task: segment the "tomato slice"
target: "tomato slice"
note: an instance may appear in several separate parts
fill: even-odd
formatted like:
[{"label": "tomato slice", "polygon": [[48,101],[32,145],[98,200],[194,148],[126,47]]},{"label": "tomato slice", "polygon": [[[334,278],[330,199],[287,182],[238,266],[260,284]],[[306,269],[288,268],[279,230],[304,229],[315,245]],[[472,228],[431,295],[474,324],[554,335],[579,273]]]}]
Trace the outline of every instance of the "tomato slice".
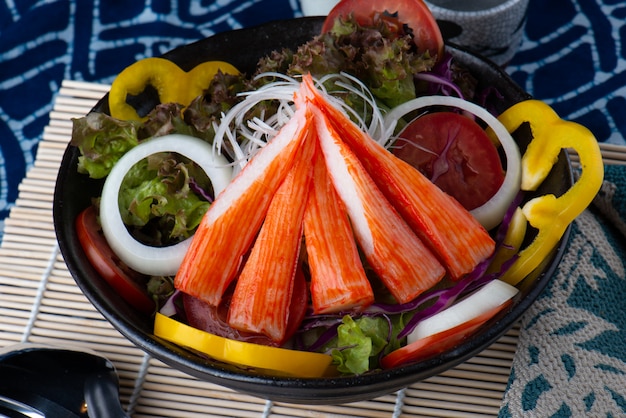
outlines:
[{"label": "tomato slice", "polygon": [[451,112],[437,112],[424,115],[409,123],[399,135],[393,153],[418,169],[440,188],[455,198],[468,210],[474,209],[485,203],[498,191],[504,180],[504,172],[498,151],[484,130],[473,120],[460,114]]},{"label": "tomato slice", "polygon": [[154,313],[155,303],[149,296],[146,289],[140,283],[145,282],[146,277],[123,265],[107,243],[97,219],[95,208],[90,206],[79,214],[76,220],[76,229],[79,241],[90,263],[99,274],[121,297],[138,310],[147,314]]},{"label": "tomato slice", "polygon": [[392,352],[381,359],[381,365],[385,368],[390,368],[411,362],[417,362],[441,353],[454,347],[464,339],[470,335],[498,313],[513,302],[509,300],[502,304],[491,309],[459,325],[421,339],[398,349]]},{"label": "tomato slice", "polygon": [[329,13],[322,27],[322,33],[330,31],[336,19],[342,15],[345,19],[351,12],[359,24],[364,26],[372,22],[374,13],[387,12],[394,17],[397,13],[397,18],[401,23],[405,24],[413,31],[414,41],[418,49],[422,53],[429,51],[432,56],[443,57],[444,41],[439,27],[428,7],[422,0],[384,0],[380,1],[366,0],[341,0]]},{"label": "tomato slice", "polygon": [[228,311],[232,294],[232,288],[225,294],[221,304],[216,308],[194,297],[183,293],[183,303],[189,325],[195,328],[226,338],[258,344],[272,346],[277,346],[281,345],[295,334],[305,316],[308,303],[308,296],[307,285],[302,270],[298,268],[294,283],[289,315],[288,325],[284,340],[277,343],[268,337],[264,335],[243,332],[232,328],[227,324]]},{"label": "tomato slice", "polygon": [[253,368],[259,371],[270,371],[274,374],[302,377],[320,377],[326,375],[333,358],[327,354],[299,351],[250,343],[224,338],[192,327],[161,314],[157,313],[155,318],[154,335],[176,344],[207,355],[214,359],[246,368]]}]

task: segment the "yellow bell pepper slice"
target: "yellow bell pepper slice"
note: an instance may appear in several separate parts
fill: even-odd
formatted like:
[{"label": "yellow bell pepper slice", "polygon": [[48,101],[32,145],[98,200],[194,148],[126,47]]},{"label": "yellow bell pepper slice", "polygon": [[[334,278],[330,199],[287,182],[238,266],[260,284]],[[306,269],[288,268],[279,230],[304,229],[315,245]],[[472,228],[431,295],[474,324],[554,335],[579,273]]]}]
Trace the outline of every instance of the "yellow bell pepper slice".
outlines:
[{"label": "yellow bell pepper slice", "polygon": [[184,71],[173,62],[163,58],[154,57],[140,60],[132,64],[119,73],[112,84],[108,100],[110,113],[113,118],[124,120],[145,120],[145,117],[140,117],[136,109],[127,102],[127,95],[138,95],[145,91],[146,87],[151,86],[157,91],[160,103],[176,103],[186,106],[190,104],[192,100],[201,95],[209,86],[213,78],[220,69],[223,73],[238,74],[238,70],[229,63],[221,61],[208,61],[198,65],[188,72]]},{"label": "yellow bell pepper slice", "polygon": [[224,338],[187,325],[157,312],[154,325],[154,335],[178,345],[203,353],[214,359],[248,369],[252,368],[277,375],[312,378],[325,376],[333,359],[327,354],[299,351],[261,345]]},{"label": "yellow bell pepper slice", "polygon": [[[531,243],[518,253],[518,258],[501,279],[514,286],[530,274],[549,254],[553,250],[571,222],[589,205],[600,189],[604,175],[604,167],[600,150],[596,139],[588,129],[579,124],[561,119],[549,105],[537,100],[528,100],[519,103],[506,110],[498,118],[509,131],[513,132],[526,122],[530,124],[533,138],[522,158],[522,190],[533,191],[542,183],[550,172],[562,149],[572,148],[578,153],[581,170],[580,176],[573,186],[560,197],[550,194],[533,198],[522,207],[522,212],[529,224],[539,231]],[[508,237],[514,241],[519,242],[519,237]],[[517,228],[519,234],[525,233],[523,228]]]},{"label": "yellow bell pepper slice", "polygon": [[522,246],[526,234],[528,222],[523,213],[521,208],[518,207],[513,214],[501,246],[496,253],[488,268],[488,273],[495,273],[500,272],[504,264],[518,253]]}]

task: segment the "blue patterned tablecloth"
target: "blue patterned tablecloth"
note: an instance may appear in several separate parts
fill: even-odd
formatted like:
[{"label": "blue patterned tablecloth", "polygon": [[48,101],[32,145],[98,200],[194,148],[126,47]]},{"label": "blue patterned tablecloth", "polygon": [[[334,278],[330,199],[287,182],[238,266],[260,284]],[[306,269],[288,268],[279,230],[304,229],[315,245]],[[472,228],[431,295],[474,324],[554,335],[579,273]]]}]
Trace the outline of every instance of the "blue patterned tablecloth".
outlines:
[{"label": "blue patterned tablecloth", "polygon": [[[110,83],[118,71],[140,58],[159,55],[173,48],[223,31],[255,25],[267,21],[301,16],[298,0],[223,0],[219,1],[187,0],[114,1],[98,0],[1,0],[0,5],[0,238],[3,222],[16,198],[18,185],[33,162],[37,145],[48,122],[54,99],[63,79]],[[546,292],[523,319],[520,345],[501,413],[501,417],[516,416],[626,416],[626,286],[624,258],[626,184],[624,168],[614,167],[607,172],[608,181],[598,206],[587,212],[575,223],[572,242],[563,263]],[[626,145],[626,4],[620,0],[531,0],[523,44],[507,70],[520,85],[537,98],[546,101],[563,117],[586,125],[601,142]]]}]

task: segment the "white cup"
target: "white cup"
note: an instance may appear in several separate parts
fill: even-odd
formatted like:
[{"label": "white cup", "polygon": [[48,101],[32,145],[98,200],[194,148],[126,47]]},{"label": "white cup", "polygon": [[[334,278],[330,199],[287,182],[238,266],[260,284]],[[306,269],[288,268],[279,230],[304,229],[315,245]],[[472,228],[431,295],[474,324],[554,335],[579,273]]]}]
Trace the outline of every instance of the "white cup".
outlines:
[{"label": "white cup", "polygon": [[439,23],[448,40],[492,60],[499,65],[505,65],[512,59],[520,45],[526,20],[527,9],[529,0],[425,0],[432,13]]},{"label": "white cup", "polygon": [[300,0],[301,8],[304,16],[326,16],[338,2],[340,0]]}]

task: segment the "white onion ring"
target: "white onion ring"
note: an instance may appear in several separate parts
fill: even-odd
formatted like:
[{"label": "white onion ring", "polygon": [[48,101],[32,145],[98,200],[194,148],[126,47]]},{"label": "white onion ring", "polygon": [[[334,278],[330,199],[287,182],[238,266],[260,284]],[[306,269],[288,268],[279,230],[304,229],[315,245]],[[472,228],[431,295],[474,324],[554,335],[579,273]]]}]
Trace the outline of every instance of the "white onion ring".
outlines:
[{"label": "white onion ring", "polygon": [[517,288],[497,279],[488,283],[467,297],[438,313],[419,322],[415,328],[407,337],[407,344],[452,328],[470,320],[484,313],[501,305],[511,299],[519,292]]},{"label": "white onion ring", "polygon": [[176,273],[191,242],[190,238],[172,246],[162,247],[156,247],[144,245],[131,236],[122,220],[118,203],[119,190],[124,177],[131,167],[141,160],[153,154],[160,152],[173,152],[185,156],[200,166],[210,179],[216,196],[230,183],[232,175],[232,169],[224,157],[213,152],[211,145],[198,138],[177,134],[174,134],[156,138],[143,142],[130,150],[116,163],[108,176],[103,187],[100,208],[100,216],[103,232],[111,248],[120,259],[131,268],[141,273],[149,275],[172,275]]},{"label": "white onion ring", "polygon": [[450,96],[422,96],[404,103],[391,110],[385,117],[384,123],[390,132],[394,130],[398,120],[411,111],[433,106],[448,106],[458,108],[471,113],[485,122],[494,132],[504,150],[507,160],[507,167],[505,177],[499,190],[484,204],[470,211],[473,216],[488,230],[497,226],[502,220],[506,211],[519,191],[521,182],[521,159],[518,146],[502,123],[485,109],[475,104],[459,98]]}]

